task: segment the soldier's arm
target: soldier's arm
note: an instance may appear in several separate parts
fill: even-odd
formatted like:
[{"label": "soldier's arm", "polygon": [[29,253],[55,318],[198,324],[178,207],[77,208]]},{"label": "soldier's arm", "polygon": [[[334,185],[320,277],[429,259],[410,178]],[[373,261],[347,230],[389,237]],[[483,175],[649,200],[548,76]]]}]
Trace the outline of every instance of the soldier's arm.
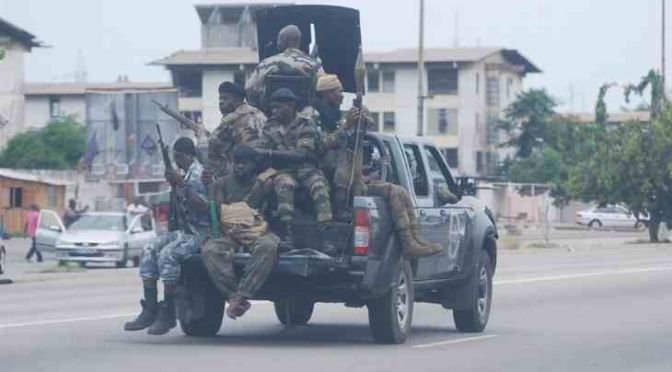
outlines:
[{"label": "soldier's arm", "polygon": [[260,70],[260,63],[255,69],[247,80],[245,88],[247,96],[247,100],[252,106],[259,107],[261,103],[261,97],[263,93],[263,81]]},{"label": "soldier's arm", "polygon": [[256,147],[257,142],[259,142],[261,136],[260,129],[258,121],[254,117],[254,115],[245,115],[235,124],[233,134],[236,145],[246,145]]}]

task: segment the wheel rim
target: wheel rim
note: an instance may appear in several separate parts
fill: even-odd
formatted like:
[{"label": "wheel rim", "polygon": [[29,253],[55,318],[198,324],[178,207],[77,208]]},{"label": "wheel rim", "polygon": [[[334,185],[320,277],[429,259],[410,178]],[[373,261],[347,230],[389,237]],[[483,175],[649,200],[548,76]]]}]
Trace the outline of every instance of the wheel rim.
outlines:
[{"label": "wheel rim", "polygon": [[479,276],[478,293],[477,308],[479,316],[482,321],[487,317],[489,292],[488,281],[488,274],[487,270],[485,266],[480,268]]},{"label": "wheel rim", "polygon": [[409,289],[404,274],[400,278],[397,289],[396,310],[397,318],[400,328],[405,328],[408,321],[409,309]]}]

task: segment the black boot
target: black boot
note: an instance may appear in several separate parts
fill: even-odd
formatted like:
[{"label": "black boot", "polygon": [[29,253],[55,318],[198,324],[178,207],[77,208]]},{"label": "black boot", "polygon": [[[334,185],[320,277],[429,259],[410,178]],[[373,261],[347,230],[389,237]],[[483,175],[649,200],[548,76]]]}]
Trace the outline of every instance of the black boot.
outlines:
[{"label": "black boot", "polygon": [[156,301],[152,302],[149,302],[145,300],[141,300],[142,311],[135,319],[124,324],[124,331],[136,331],[144,329],[152,325],[157,318],[158,308]]},{"label": "black boot", "polygon": [[163,301],[159,303],[158,309],[158,314],[155,321],[148,329],[148,334],[155,335],[162,335],[167,333],[173,328],[177,325],[176,320],[176,316],[174,303],[171,301]]},{"label": "black boot", "polygon": [[295,249],[294,244],[293,234],[292,230],[291,223],[281,223],[278,230],[278,235],[281,240],[277,249],[281,252],[286,252]]}]

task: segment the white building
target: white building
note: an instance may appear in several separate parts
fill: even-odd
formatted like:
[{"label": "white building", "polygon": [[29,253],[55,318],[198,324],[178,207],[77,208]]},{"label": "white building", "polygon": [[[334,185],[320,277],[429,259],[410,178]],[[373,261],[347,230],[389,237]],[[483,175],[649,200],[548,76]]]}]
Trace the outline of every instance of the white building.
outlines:
[{"label": "white building", "polygon": [[0,148],[4,147],[9,138],[24,130],[24,99],[25,69],[24,65],[25,55],[35,47],[40,47],[41,45],[32,34],[0,18],[0,53],[2,57],[0,61]]},{"label": "white building", "polygon": [[[496,145],[499,141],[499,134],[495,127],[497,120],[502,117],[503,111],[523,88],[523,80],[527,73],[535,73],[541,71],[516,50],[500,48],[446,48],[425,50],[425,106],[423,134],[431,137],[443,151],[451,166],[467,176],[487,176],[494,171],[499,157]],[[173,83],[178,90],[180,110],[187,115],[203,122],[210,130],[220,122],[217,86],[224,81],[234,81],[242,86],[258,61],[258,56],[254,34],[254,23],[253,8],[270,5],[239,5],[213,5],[196,7],[201,22],[202,42],[200,50],[181,50],[151,64],[164,66],[171,72]],[[417,50],[407,49],[385,52],[365,53],[364,58],[367,64],[367,93],[365,101],[377,122],[378,130],[413,136],[417,133],[417,73]]]}]

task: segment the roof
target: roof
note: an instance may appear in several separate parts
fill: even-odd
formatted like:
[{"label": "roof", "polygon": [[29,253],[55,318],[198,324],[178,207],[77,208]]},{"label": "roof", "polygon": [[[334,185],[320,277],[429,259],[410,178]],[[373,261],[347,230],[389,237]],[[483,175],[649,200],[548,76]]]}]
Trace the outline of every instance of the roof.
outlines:
[{"label": "roof", "polygon": [[4,168],[0,168],[0,177],[29,182],[41,183],[51,185],[62,186],[66,186],[71,184],[71,183],[60,179],[38,175],[18,170]]},{"label": "roof", "polygon": [[29,49],[35,47],[39,47],[43,45],[40,41],[36,40],[36,36],[21,28],[1,18],[0,19],[0,32],[5,33],[12,38],[16,40],[23,45]]},{"label": "roof", "polygon": [[124,82],[102,83],[84,83],[65,82],[61,83],[25,83],[25,95],[83,95],[88,92],[105,91],[143,91],[170,90],[174,89],[170,83],[156,82]]},{"label": "roof", "polygon": [[[176,66],[197,65],[223,65],[256,64],[258,60],[256,51],[250,48],[211,48],[213,49],[189,50],[180,50],[167,57],[150,63],[152,65]],[[496,53],[501,53],[504,58],[513,64],[524,66],[526,73],[542,72],[527,59],[515,50],[500,48],[427,48],[424,57],[426,63],[443,62],[476,62]],[[370,52],[365,54],[364,58],[367,63],[417,63],[418,59],[417,49],[398,49],[393,51],[381,52]]]},{"label": "roof", "polygon": [[[607,118],[607,123],[648,123],[650,120],[650,112],[646,111],[634,111],[630,112],[608,113]],[[561,113],[560,117],[579,123],[595,123],[595,113]]]}]

